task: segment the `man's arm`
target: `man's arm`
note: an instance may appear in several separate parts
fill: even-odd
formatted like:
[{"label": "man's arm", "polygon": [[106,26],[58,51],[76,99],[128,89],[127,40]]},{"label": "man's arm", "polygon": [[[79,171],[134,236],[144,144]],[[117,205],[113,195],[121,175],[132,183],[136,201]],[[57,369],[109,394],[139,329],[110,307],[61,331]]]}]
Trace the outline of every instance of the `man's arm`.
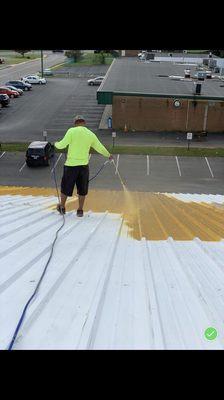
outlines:
[{"label": "man's arm", "polygon": [[70,144],[71,134],[70,130],[68,130],[65,135],[63,139],[61,141],[55,142],[54,147],[55,145],[55,148],[59,149],[63,149],[67,147]]},{"label": "man's arm", "polygon": [[106,157],[110,157],[111,156],[107,149],[104,146],[99,140],[96,135],[93,136],[95,136],[91,146],[92,147],[99,153]]}]

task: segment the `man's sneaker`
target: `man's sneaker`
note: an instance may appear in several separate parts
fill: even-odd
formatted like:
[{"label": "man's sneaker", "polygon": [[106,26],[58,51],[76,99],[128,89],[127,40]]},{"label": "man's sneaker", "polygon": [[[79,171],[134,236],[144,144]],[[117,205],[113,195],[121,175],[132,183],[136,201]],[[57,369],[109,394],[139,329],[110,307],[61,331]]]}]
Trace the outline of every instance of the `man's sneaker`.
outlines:
[{"label": "man's sneaker", "polygon": [[77,212],[77,217],[83,217],[83,210],[78,209]]},{"label": "man's sneaker", "polygon": [[57,211],[61,214],[65,214],[66,212],[65,207],[62,207],[59,203],[57,206]]}]

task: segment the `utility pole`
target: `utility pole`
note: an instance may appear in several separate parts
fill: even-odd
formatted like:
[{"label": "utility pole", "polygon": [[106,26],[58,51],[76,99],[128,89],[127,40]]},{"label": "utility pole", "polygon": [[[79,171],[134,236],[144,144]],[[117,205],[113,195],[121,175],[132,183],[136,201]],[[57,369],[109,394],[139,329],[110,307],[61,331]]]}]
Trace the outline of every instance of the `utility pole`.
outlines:
[{"label": "utility pole", "polygon": [[43,79],[43,50],[41,50],[41,76]]}]

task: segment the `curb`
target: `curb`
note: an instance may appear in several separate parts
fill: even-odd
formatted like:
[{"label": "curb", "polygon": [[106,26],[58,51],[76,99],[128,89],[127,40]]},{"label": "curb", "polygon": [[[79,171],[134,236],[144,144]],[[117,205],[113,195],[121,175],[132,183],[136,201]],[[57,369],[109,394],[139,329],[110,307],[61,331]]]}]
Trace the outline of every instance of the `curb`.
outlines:
[{"label": "curb", "polygon": [[48,68],[53,69],[57,67],[65,64],[65,62],[62,63],[58,64],[57,64],[51,67]]},{"label": "curb", "polygon": [[8,65],[4,67],[0,67],[0,71],[7,68],[11,67],[11,65]]}]

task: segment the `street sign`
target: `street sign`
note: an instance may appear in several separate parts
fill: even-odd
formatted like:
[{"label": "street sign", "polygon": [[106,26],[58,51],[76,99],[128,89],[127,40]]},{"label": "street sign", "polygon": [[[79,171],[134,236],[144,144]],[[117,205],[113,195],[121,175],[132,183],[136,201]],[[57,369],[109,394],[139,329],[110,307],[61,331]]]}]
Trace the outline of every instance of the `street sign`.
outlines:
[{"label": "street sign", "polygon": [[187,135],[188,149],[189,150],[190,141],[192,140],[192,136],[193,136],[192,132],[188,132]]},{"label": "street sign", "polygon": [[112,136],[113,146],[114,148],[115,144],[116,132],[112,132]]},{"label": "street sign", "polygon": [[45,129],[43,132],[43,136],[45,140],[46,142],[47,140],[47,131]]}]

